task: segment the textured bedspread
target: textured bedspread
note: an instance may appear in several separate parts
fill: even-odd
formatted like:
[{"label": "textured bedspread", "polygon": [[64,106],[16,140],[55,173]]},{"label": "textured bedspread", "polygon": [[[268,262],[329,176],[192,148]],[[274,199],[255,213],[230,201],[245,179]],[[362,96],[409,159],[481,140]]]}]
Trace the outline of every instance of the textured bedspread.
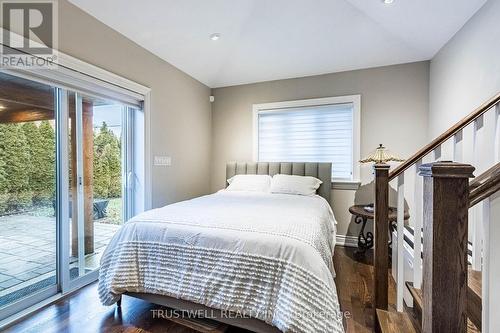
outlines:
[{"label": "textured bedspread", "polygon": [[102,258],[99,279],[99,292],[102,303],[108,305],[113,304],[124,291],[166,295],[202,304],[216,309],[236,311],[257,318],[277,327],[284,332],[343,332],[342,322],[333,275],[332,259],[335,231],[333,214],[327,202],[322,197],[221,191],[217,193],[142,213],[125,224],[112,239]]}]

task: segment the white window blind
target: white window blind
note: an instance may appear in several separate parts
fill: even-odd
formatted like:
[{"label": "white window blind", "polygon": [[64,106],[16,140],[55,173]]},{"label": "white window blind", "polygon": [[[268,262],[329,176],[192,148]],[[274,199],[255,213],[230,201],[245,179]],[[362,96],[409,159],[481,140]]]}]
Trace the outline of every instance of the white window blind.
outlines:
[{"label": "white window blind", "polygon": [[282,109],[262,110],[258,111],[257,152],[259,161],[275,162],[279,161],[300,162],[332,162],[332,178],[339,180],[353,180],[353,141],[354,137],[353,130],[354,107],[353,103],[343,103],[315,106],[296,107]]}]

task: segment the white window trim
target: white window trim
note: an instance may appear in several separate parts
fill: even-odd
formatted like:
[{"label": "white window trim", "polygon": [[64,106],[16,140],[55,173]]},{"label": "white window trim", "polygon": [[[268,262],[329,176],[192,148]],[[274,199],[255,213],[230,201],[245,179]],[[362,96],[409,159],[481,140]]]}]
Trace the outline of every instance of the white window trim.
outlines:
[{"label": "white window trim", "polygon": [[268,112],[281,111],[281,109],[312,106],[318,106],[336,104],[353,103],[353,150],[352,154],[353,174],[352,179],[348,180],[344,179],[332,179],[332,188],[339,189],[357,189],[360,183],[360,153],[361,133],[360,129],[361,119],[361,95],[348,95],[346,96],[341,96],[321,98],[297,100],[278,102],[257,104],[253,104],[253,161],[258,162],[258,117],[259,113],[264,111]]}]

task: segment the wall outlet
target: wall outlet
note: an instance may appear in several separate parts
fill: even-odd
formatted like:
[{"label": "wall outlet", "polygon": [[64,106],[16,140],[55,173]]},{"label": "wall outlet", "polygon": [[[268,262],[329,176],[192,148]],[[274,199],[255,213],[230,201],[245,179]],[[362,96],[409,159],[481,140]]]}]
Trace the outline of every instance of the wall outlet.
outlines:
[{"label": "wall outlet", "polygon": [[157,166],[171,166],[172,162],[172,160],[170,156],[154,156],[154,165]]}]

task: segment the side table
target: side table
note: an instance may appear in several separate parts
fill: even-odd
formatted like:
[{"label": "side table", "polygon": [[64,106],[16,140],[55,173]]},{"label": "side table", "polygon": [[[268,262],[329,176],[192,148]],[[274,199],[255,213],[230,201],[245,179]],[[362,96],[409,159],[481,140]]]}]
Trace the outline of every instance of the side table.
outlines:
[{"label": "side table", "polygon": [[[367,250],[373,247],[374,243],[374,238],[372,232],[365,232],[366,225],[369,220],[373,221],[374,213],[366,210],[363,208],[370,205],[365,204],[363,205],[355,205],[350,207],[349,211],[354,217],[354,222],[357,224],[362,224],[360,232],[358,236],[358,250],[355,252],[359,254],[364,254]],[[397,219],[397,207],[389,207],[389,213],[388,220],[389,224],[390,240],[389,245],[393,244],[392,243],[392,234],[396,227]],[[408,220],[410,216],[407,210],[405,210],[404,215],[404,220]]]}]

